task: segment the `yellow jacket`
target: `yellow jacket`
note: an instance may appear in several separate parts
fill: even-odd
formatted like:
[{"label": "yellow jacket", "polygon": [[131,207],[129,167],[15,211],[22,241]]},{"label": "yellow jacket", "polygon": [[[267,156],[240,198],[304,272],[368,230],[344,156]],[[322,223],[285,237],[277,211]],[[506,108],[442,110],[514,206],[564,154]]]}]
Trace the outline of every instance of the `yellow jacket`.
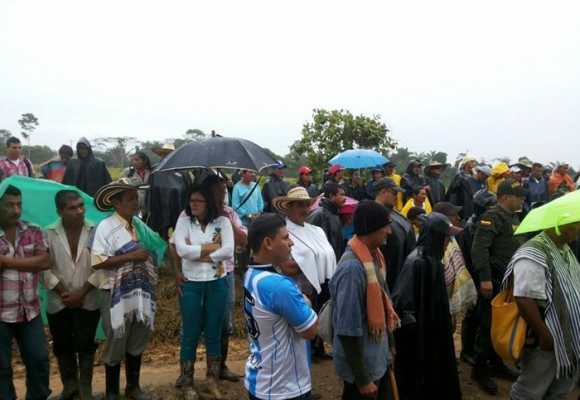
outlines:
[{"label": "yellow jacket", "polygon": [[497,164],[492,168],[492,175],[486,180],[487,189],[492,192],[496,194],[497,192],[497,188],[500,183],[506,179],[502,176],[506,173],[505,172],[509,171],[509,166],[505,162],[501,162]]},{"label": "yellow jacket", "polygon": [[[397,192],[397,199],[394,208],[395,210],[400,212],[402,210],[403,206],[403,193],[399,192]],[[393,172],[393,174],[386,177],[393,179],[398,186],[402,185],[401,184],[401,176]]]},{"label": "yellow jacket", "polygon": [[[400,213],[406,217],[407,217],[408,211],[413,207],[415,207],[414,201],[413,197],[407,201],[407,202],[403,208],[400,212]],[[425,209],[426,214],[428,214],[432,212],[432,208],[431,206],[428,198],[426,198],[423,207],[424,211]],[[413,229],[416,236],[417,236],[419,232],[419,228],[413,224]]]}]

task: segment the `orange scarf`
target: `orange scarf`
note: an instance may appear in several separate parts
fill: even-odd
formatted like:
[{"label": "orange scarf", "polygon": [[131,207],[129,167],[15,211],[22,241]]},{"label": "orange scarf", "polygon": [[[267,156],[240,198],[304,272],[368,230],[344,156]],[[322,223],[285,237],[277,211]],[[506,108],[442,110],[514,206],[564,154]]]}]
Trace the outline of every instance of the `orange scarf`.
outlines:
[{"label": "orange scarf", "polygon": [[[388,327],[390,332],[400,326],[400,320],[394,309],[391,301],[388,297],[384,289],[380,286],[377,278],[371,253],[367,246],[355,235],[349,244],[354,254],[363,265],[367,282],[366,297],[369,332],[371,339],[375,342],[380,342],[383,338]],[[379,268],[379,272],[384,281],[386,278],[386,269],[384,257],[380,251],[376,248],[375,255]]]}]

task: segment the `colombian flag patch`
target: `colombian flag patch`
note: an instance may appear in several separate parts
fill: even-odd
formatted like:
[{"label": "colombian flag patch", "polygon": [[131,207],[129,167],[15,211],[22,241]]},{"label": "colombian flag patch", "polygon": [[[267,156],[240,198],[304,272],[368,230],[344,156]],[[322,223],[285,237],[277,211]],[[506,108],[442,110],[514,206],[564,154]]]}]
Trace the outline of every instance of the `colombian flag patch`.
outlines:
[{"label": "colombian flag patch", "polygon": [[483,220],[480,221],[480,226],[487,227],[493,226],[492,225],[491,221]]}]

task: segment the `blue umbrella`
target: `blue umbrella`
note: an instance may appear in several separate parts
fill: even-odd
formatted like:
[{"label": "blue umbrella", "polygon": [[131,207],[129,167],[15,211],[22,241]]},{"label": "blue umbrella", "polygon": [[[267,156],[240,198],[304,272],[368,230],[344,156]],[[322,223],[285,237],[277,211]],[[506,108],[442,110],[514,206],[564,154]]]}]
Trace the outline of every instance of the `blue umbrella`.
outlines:
[{"label": "blue umbrella", "polygon": [[374,150],[366,149],[355,149],[353,150],[347,150],[333,157],[329,162],[330,165],[340,164],[344,168],[358,169],[363,168],[369,168],[384,164],[389,162],[389,160]]}]

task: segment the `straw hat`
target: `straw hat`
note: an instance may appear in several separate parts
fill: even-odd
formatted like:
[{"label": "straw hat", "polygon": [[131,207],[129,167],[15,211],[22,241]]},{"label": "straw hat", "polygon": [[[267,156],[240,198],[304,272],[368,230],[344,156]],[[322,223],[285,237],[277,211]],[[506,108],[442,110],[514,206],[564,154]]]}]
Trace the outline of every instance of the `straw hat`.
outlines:
[{"label": "straw hat", "polygon": [[430,161],[429,165],[427,165],[424,169],[424,173],[425,175],[429,174],[431,169],[434,167],[441,167],[441,171],[445,170],[447,168],[448,164],[445,163],[445,164],[435,161]]},{"label": "straw hat", "polygon": [[284,213],[288,213],[288,203],[295,201],[308,202],[309,205],[313,203],[315,199],[310,197],[307,191],[304,187],[298,186],[290,190],[286,196],[279,196],[274,198],[272,203],[275,208],[280,211]]},{"label": "straw hat", "polygon": [[111,198],[117,194],[130,190],[144,189],[149,187],[149,185],[145,185],[137,186],[133,185],[128,178],[122,178],[117,181],[112,182],[100,188],[95,195],[94,200],[94,204],[97,209],[101,211],[107,211],[114,207],[113,206]]},{"label": "straw hat", "polygon": [[161,147],[155,147],[151,149],[152,152],[161,157],[163,157],[169,154],[175,150],[174,144],[172,143],[166,143]]}]

